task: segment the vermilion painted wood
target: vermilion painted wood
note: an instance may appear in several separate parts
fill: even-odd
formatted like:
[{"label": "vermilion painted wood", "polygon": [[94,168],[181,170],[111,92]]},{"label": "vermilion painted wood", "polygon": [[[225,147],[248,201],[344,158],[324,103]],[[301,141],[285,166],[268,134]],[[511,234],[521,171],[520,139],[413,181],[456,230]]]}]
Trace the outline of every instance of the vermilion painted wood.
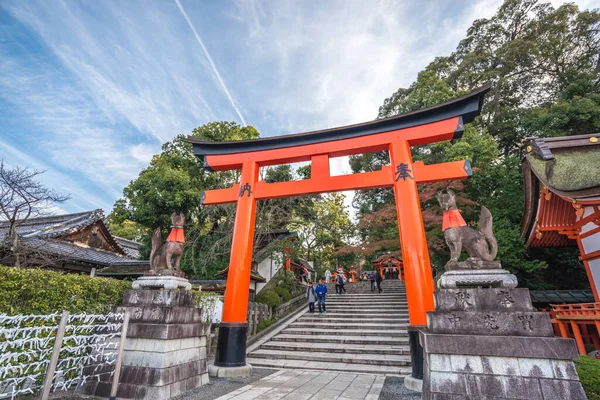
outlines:
[{"label": "vermilion painted wood", "polygon": [[257,163],[250,161],[245,161],[242,167],[240,181],[242,185],[249,184],[252,189],[241,194],[237,201],[236,215],[230,257],[230,262],[224,300],[222,322],[236,322],[243,323],[247,320],[248,290],[250,283],[250,271],[252,262],[252,252],[256,210],[256,199],[253,190],[258,179],[259,167]]},{"label": "vermilion painted wood", "polygon": [[[392,187],[393,179],[389,166],[385,166],[379,171],[337,176],[329,176],[329,163],[327,155],[312,156],[311,173],[311,179],[297,181],[270,183],[263,181],[256,182],[256,200],[262,200],[283,197],[351,190],[362,190],[383,187]],[[466,168],[469,164],[463,160],[454,162],[426,165],[421,162],[416,162],[412,164],[415,179],[417,183],[426,183],[451,180],[464,179],[470,177],[470,168]],[[210,205],[232,203],[237,202],[239,190],[239,183],[230,188],[205,191],[202,205]]]},{"label": "vermilion painted wood", "polygon": [[243,162],[248,161],[253,161],[265,166],[307,161],[316,155],[327,154],[331,157],[337,157],[388,150],[389,143],[400,140],[408,141],[411,146],[427,144],[452,139],[459,124],[460,117],[455,117],[424,125],[353,138],[314,144],[253,152],[217,155],[206,155],[205,160],[205,165],[215,171],[222,171],[240,169]]},{"label": "vermilion painted wood", "polygon": [[[414,326],[427,326],[426,312],[434,310],[434,285],[419,198],[416,179],[406,178],[397,178],[395,171],[391,169],[390,176],[394,181],[393,187],[396,201],[396,207],[399,230],[403,264],[405,268],[405,278],[410,324]],[[391,165],[396,166],[404,164],[412,173],[414,169],[409,142],[405,140],[390,143],[389,148]]]}]

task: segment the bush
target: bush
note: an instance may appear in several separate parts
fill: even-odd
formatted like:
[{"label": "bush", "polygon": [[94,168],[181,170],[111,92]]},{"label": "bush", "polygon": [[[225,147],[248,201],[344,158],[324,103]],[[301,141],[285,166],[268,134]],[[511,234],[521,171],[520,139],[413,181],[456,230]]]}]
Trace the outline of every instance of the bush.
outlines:
[{"label": "bush", "polygon": [[278,294],[280,298],[282,303],[284,303],[292,299],[292,296],[290,292],[291,291],[284,287],[277,287],[274,289],[277,294]]},{"label": "bush", "polygon": [[584,390],[589,400],[600,400],[600,360],[586,356],[581,356],[579,360],[575,361],[577,372]]},{"label": "bush", "polygon": [[272,317],[274,318],[264,320],[262,321],[258,324],[256,333],[257,333],[265,329],[274,324],[277,320],[277,318],[276,317]]},{"label": "bush", "polygon": [[131,282],[99,277],[91,278],[85,275],[69,274],[49,270],[35,269],[20,269],[12,267],[0,266],[0,313],[5,313],[10,315],[23,314],[48,314],[65,309],[72,313],[105,313],[110,311],[112,307],[122,304],[124,292],[131,288]]},{"label": "bush", "polygon": [[281,300],[279,296],[275,290],[271,289],[264,289],[255,297],[255,302],[267,305],[271,307],[275,307],[281,304]]}]

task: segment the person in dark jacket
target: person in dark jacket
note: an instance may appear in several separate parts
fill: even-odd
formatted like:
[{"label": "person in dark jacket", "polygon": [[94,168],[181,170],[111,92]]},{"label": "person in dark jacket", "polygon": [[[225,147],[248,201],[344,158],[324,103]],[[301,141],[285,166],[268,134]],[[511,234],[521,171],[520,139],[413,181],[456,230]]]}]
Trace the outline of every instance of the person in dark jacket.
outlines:
[{"label": "person in dark jacket", "polygon": [[320,315],[325,314],[326,314],[326,304],[325,304],[327,292],[327,287],[324,283],[323,279],[320,279],[320,282],[315,289],[315,290],[317,297],[319,311]]},{"label": "person in dark jacket", "polygon": [[375,278],[375,273],[371,273],[369,277],[369,278],[371,285],[371,292],[374,292],[375,290],[376,285]]},{"label": "person in dark jacket", "polygon": [[378,272],[376,272],[375,276],[375,280],[377,285],[378,293],[380,293],[383,291],[381,287],[382,278],[380,273]]},{"label": "person in dark jacket", "polygon": [[308,284],[307,291],[306,295],[309,307],[309,313],[314,313],[314,306],[316,301],[317,303],[317,295],[314,287],[312,281],[309,281]]}]

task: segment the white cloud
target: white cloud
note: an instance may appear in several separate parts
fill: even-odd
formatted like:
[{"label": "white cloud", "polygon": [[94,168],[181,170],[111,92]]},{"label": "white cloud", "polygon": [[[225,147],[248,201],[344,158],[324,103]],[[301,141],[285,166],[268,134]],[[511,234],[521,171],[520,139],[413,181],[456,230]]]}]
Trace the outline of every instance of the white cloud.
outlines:
[{"label": "white cloud", "polygon": [[[20,23],[0,31],[8,39],[0,41],[0,98],[17,109],[28,131],[35,131],[33,137],[18,137],[20,130],[6,131],[7,124],[0,120],[0,145],[10,143],[32,159],[46,163],[53,182],[68,190],[80,204],[98,203],[109,209],[123,187],[141,171],[163,142],[212,120],[246,120],[268,136],[319,129],[374,119],[383,100],[399,88],[408,86],[434,57],[451,53],[475,18],[491,17],[502,0],[439,0],[434,2],[378,0],[297,1],[293,0],[239,0],[233,8],[222,2],[173,1],[163,2],[32,2],[6,1],[1,4]],[[27,26],[41,42],[31,39],[18,41],[11,30]],[[345,158],[332,160],[332,174],[350,172]],[[577,3],[589,8],[595,1],[582,0]]]}]

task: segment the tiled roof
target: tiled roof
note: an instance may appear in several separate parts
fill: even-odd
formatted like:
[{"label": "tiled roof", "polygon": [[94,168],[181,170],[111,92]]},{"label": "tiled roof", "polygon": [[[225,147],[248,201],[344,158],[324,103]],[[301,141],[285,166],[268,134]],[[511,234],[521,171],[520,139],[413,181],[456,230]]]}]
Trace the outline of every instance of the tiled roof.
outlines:
[{"label": "tiled roof", "polygon": [[[78,231],[98,222],[102,222],[104,215],[101,209],[91,211],[71,214],[31,218],[17,226],[17,232],[21,238],[21,244],[30,248],[37,252],[47,254],[60,259],[98,266],[149,266],[148,260],[138,260],[139,254],[139,243],[111,236],[114,243],[122,252],[122,254],[97,248],[87,247],[79,243],[74,243],[60,238]],[[8,230],[8,222],[2,221],[0,225],[0,240],[5,236]]]},{"label": "tiled roof", "polygon": [[148,261],[135,260],[127,256],[120,255],[116,253],[96,248],[86,247],[63,240],[57,239],[48,239],[24,238],[21,243],[23,245],[33,249],[38,252],[41,252],[67,260],[77,261],[85,263],[106,266],[118,264],[129,264],[133,265],[140,264],[148,264]]},{"label": "tiled roof", "polygon": [[579,303],[594,302],[594,297],[591,290],[531,290],[530,294],[533,303],[555,304],[568,303]]},{"label": "tiled roof", "polygon": [[141,245],[140,243],[120,237],[114,236],[114,238],[122,249],[131,257],[137,259],[139,259],[140,255],[140,253],[139,249]]}]

